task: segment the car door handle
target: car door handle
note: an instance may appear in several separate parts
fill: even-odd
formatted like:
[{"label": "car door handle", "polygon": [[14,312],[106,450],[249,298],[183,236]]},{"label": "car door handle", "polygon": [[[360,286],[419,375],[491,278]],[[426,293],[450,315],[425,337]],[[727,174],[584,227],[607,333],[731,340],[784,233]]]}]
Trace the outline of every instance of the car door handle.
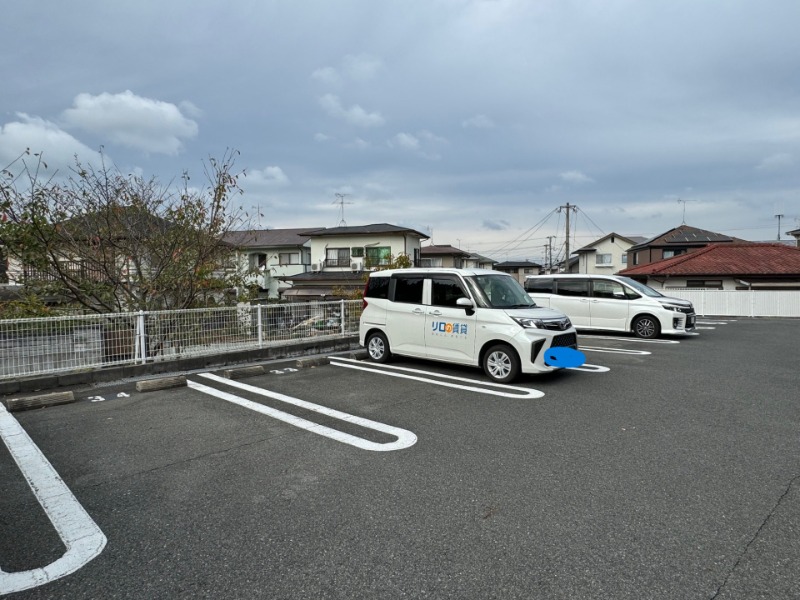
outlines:
[{"label": "car door handle", "polygon": [[430,314],[437,317],[442,315],[442,314],[439,310],[435,310],[428,313]]},{"label": "car door handle", "polygon": [[417,314],[419,315],[424,314],[424,312],[423,310],[419,308],[415,308],[412,312],[413,314]]}]

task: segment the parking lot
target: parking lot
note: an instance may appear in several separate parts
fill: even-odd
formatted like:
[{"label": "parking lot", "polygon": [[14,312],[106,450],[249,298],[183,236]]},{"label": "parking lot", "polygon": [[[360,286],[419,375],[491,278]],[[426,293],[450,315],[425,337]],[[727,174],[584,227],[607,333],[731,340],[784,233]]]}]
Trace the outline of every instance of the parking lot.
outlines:
[{"label": "parking lot", "polygon": [[[86,390],[74,404],[5,415],[19,424],[71,492],[81,510],[57,504],[66,494],[56,489],[45,503],[57,506],[50,517],[5,445],[0,445],[0,591],[18,598],[665,598],[800,598],[800,427],[798,358],[799,319],[701,319],[696,336],[649,341],[618,335],[580,335],[588,367],[541,376],[524,376],[512,386],[491,385],[479,370],[404,359],[382,366],[339,358],[312,368],[275,364],[262,376],[228,381],[212,373],[190,373],[186,388],[136,393],[133,381]],[[65,553],[64,531],[50,521],[68,520],[67,529],[88,548],[76,552],[71,572],[49,582],[38,578]],[[34,571],[25,586],[8,574]]]}]

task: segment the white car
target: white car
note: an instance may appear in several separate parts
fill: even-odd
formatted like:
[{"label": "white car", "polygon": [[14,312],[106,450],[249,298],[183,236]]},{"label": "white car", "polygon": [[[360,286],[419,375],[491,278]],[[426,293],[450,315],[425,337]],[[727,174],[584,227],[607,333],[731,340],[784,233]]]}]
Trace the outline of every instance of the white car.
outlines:
[{"label": "white car", "polygon": [[366,347],[371,361],[386,362],[394,354],[483,367],[487,376],[498,382],[510,382],[521,373],[547,373],[560,367],[546,360],[546,352],[552,348],[567,348],[577,350],[577,334],[569,319],[562,312],[537,306],[516,279],[505,273],[481,269],[414,268],[372,272],[365,287],[363,310],[360,319],[359,336],[360,344]]},{"label": "white car", "polygon": [[568,315],[578,330],[605,330],[631,332],[642,338],[653,338],[662,334],[685,335],[695,329],[696,314],[692,303],[686,300],[668,297],[653,289],[630,278],[610,275],[576,274],[555,274],[526,277],[525,288],[531,297],[539,304],[560,310]]}]

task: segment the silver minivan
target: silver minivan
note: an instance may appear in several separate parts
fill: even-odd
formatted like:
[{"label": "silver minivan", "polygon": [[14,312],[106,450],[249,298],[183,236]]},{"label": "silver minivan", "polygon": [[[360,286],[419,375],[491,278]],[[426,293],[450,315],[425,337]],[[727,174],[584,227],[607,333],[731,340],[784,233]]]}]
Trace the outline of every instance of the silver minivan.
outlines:
[{"label": "silver minivan", "polygon": [[547,373],[561,367],[550,359],[555,354],[577,351],[577,334],[569,319],[561,311],[537,306],[516,279],[507,274],[493,270],[438,268],[412,268],[371,272],[365,287],[359,333],[359,343],[367,348],[370,361],[385,362],[394,354],[482,367],[487,376],[499,383],[511,382],[520,373]]},{"label": "silver minivan", "polygon": [[631,332],[642,338],[653,338],[662,334],[684,335],[695,330],[696,315],[692,303],[686,300],[665,296],[653,289],[630,278],[610,275],[578,274],[554,274],[526,277],[525,288],[529,295],[539,304],[560,310],[568,315],[578,330],[605,330]]}]

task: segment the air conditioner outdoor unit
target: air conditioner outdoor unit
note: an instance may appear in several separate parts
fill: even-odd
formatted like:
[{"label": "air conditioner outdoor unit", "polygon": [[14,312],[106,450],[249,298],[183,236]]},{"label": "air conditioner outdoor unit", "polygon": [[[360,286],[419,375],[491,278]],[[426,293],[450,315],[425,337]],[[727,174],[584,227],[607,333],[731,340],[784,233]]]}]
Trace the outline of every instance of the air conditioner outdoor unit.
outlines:
[{"label": "air conditioner outdoor unit", "polygon": [[317,272],[321,271],[320,264],[318,263],[312,263],[311,266],[311,271],[313,272]]},{"label": "air conditioner outdoor unit", "polygon": [[362,263],[358,261],[354,261],[356,262],[351,262],[351,271],[353,272],[357,272],[362,270],[363,263]]}]

